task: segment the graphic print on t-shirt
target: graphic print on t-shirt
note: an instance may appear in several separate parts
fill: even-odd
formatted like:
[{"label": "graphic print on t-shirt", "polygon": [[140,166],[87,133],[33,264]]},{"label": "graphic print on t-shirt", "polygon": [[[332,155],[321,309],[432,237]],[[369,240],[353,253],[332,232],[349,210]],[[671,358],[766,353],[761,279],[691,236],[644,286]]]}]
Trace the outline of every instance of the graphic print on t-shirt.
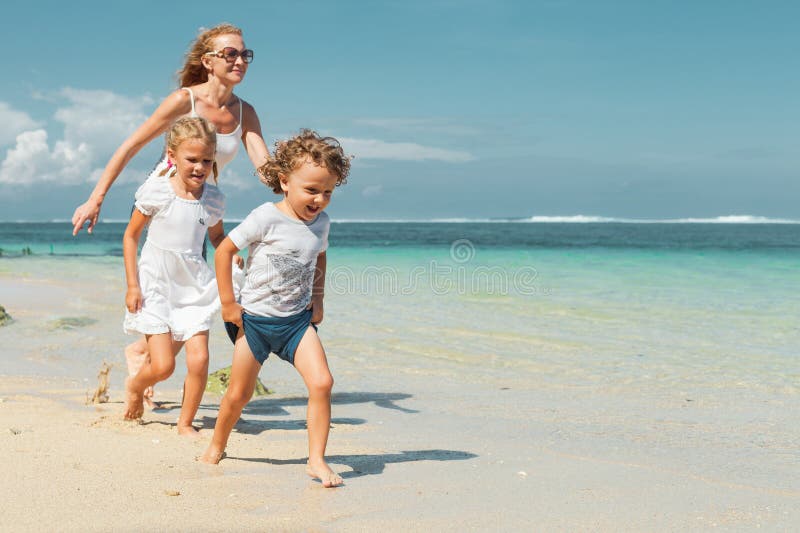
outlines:
[{"label": "graphic print on t-shirt", "polygon": [[268,293],[267,302],[275,306],[284,305],[293,306],[306,305],[310,299],[310,293],[313,281],[314,267],[314,260],[305,263],[297,259],[301,254],[299,250],[292,250],[282,254],[263,254],[257,264],[251,265],[247,280],[251,289],[256,289],[261,293]]}]

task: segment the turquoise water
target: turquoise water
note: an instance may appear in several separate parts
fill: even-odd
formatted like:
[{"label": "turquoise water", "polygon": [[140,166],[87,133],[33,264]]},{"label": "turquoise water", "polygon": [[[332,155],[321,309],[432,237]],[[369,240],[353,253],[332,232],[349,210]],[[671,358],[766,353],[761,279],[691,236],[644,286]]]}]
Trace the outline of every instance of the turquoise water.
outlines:
[{"label": "turquoise water", "polygon": [[[393,293],[386,279],[380,291],[368,283],[340,293],[350,302],[348,320],[360,322],[359,332],[380,340],[379,345],[403,346],[409,355],[450,358],[476,364],[504,366],[518,365],[561,384],[565,379],[587,386],[606,383],[612,375],[618,387],[640,388],[657,379],[662,386],[690,386],[797,387],[798,366],[797,348],[800,335],[796,294],[800,294],[800,254],[791,249],[753,251],[619,248],[549,249],[477,249],[474,258],[467,264],[455,263],[446,248],[432,249],[397,248],[366,256],[361,248],[344,247],[330,251],[329,265],[346,265],[341,269],[358,273],[378,267],[397,272],[401,287],[408,286],[412,271],[432,262],[453,269],[437,276],[433,267],[427,267],[412,291]],[[494,268],[511,279],[524,268],[536,272],[532,284],[502,286],[502,275],[491,279],[495,284],[471,285],[476,270]],[[329,278],[328,293],[336,294],[341,284]],[[467,284],[459,287],[458,276],[462,267]],[[437,290],[450,281],[450,291]]]},{"label": "turquoise water", "polygon": [[[781,391],[795,396],[800,376],[798,306],[800,282],[800,224],[711,224],[339,223],[332,226],[326,297],[326,341],[334,350],[363,357],[365,366],[380,358],[412,361],[428,370],[445,372],[448,365],[472,365],[489,375],[511,369],[520,380],[536,379],[545,386],[603,387],[639,391],[654,387]],[[93,280],[102,280],[110,302],[100,311],[114,317],[108,328],[118,332],[124,289],[120,248],[122,224],[100,224],[94,235],[71,236],[68,224],[0,224],[0,277],[61,280],[70,277],[90,294]]]}]

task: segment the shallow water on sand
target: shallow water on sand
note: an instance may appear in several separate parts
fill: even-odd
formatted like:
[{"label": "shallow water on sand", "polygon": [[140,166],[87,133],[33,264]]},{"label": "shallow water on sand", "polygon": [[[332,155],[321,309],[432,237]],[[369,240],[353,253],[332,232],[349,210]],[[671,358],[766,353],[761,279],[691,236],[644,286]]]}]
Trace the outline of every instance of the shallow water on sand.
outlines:
[{"label": "shallow water on sand", "polygon": [[[554,235],[552,230],[512,238],[506,235],[515,224],[405,226],[400,239],[382,224],[334,226],[329,253],[324,332],[328,343],[364,357],[394,357],[422,367],[443,364],[473,365],[491,374],[492,369],[515,369],[516,374],[573,386],[619,387],[631,391],[663,387],[736,387],[743,390],[772,390],[795,394],[800,373],[798,311],[800,253],[793,226],[760,233],[736,228],[710,235],[701,232],[692,241],[676,231],[646,245],[650,227],[609,229],[600,223],[585,235],[569,227]],[[1,331],[4,372],[33,371],[46,373],[75,371],[119,351],[111,347],[128,339],[121,333],[124,282],[121,258],[106,250],[123,226],[106,224],[87,240],[100,255],[41,255],[0,257],[1,304],[20,320]],[[3,235],[42,243],[64,232],[49,225],[32,232],[29,225],[4,225]],[[50,347],[37,357],[30,340],[56,347],[60,337],[92,338],[85,349]],[[54,328],[53,322],[65,316],[84,317],[98,322],[65,330]],[[227,351],[220,324],[216,335],[223,353]],[[409,233],[422,243],[410,246]],[[547,245],[529,245],[536,238]],[[28,319],[28,306],[37,311]]]}]

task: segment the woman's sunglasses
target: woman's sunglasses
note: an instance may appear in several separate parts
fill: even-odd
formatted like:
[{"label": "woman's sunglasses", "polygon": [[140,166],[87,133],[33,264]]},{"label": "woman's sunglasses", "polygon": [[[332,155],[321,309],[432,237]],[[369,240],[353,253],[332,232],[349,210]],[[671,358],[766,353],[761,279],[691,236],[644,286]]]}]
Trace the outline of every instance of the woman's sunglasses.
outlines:
[{"label": "woman's sunglasses", "polygon": [[222,49],[205,53],[204,55],[212,55],[216,57],[223,58],[230,63],[234,63],[239,56],[241,56],[243,61],[248,64],[252,62],[254,57],[254,53],[252,49],[245,49],[240,51],[232,47],[226,47]]}]

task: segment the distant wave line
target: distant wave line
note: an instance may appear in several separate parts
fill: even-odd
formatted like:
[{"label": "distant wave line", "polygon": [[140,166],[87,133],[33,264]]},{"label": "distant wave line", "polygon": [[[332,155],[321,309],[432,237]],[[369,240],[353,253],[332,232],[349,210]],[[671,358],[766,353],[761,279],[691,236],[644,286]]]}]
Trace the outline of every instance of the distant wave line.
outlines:
[{"label": "distant wave line", "polygon": [[[537,216],[510,218],[468,218],[464,217],[404,219],[399,218],[385,219],[349,218],[332,219],[332,223],[395,223],[399,224],[410,223],[537,223],[545,224],[554,223],[579,223],[586,224],[609,223],[636,224],[800,224],[800,220],[796,219],[773,218],[751,215],[729,215],[713,217],[694,217],[663,219],[644,219],[579,215],[551,216]],[[71,224],[70,219],[52,219],[50,220],[24,220],[0,221],[0,223],[14,223],[27,224],[46,223]],[[122,224],[127,223],[128,219],[100,219],[99,224]],[[236,224],[243,222],[241,218],[225,219],[226,224]]]},{"label": "distant wave line", "polygon": [[333,223],[543,223],[616,223],[639,224],[800,224],[800,220],[772,218],[759,216],[745,215],[732,215],[709,218],[642,219],[592,216],[580,215],[573,215],[569,216],[535,216],[524,218],[444,218],[422,219],[332,219]]}]

